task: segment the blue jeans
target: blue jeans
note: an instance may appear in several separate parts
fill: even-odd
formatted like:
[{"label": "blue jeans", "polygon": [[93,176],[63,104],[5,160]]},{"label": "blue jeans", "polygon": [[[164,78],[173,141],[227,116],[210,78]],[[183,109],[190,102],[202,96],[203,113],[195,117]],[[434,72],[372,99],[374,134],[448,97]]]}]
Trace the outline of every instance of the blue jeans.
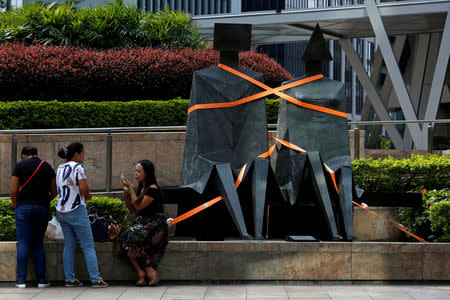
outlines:
[{"label": "blue jeans", "polygon": [[90,278],[92,282],[98,282],[102,280],[99,273],[96,253],[94,247],[95,246],[88,216],[86,208],[81,204],[79,207],[72,211],[66,213],[56,212],[59,221],[61,225],[64,236],[64,241],[63,260],[65,279],[67,281],[72,281],[76,279],[74,268],[74,258],[77,240],[79,241],[81,249],[82,249]]},{"label": "blue jeans", "polygon": [[36,270],[36,272],[38,283],[46,283],[46,256],[43,241],[48,222],[49,212],[49,208],[35,204],[18,205],[15,210],[15,217],[17,238],[18,242],[17,249],[17,283],[26,283],[27,265],[28,259],[31,253]]}]

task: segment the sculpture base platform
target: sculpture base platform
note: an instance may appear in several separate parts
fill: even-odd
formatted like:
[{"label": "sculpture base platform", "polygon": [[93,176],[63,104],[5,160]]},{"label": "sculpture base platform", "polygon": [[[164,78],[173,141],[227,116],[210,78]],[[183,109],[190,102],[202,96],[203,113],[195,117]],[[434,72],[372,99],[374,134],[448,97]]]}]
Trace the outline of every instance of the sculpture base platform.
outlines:
[{"label": "sculpture base platform", "polygon": [[[242,241],[238,240],[217,242],[181,241],[170,241],[159,270],[160,280],[231,280],[235,281],[256,280],[284,280],[288,281],[305,280],[450,280],[450,243],[410,243],[388,242],[297,242],[275,241]],[[106,280],[135,280],[136,274],[125,257],[114,256],[112,243],[106,243],[96,243],[96,247],[101,275]],[[16,242],[0,242],[0,281],[16,281]],[[52,281],[64,281],[62,258],[63,242],[48,242],[44,244],[47,252],[47,269],[48,279]],[[76,256],[76,272],[79,279],[89,280],[82,253],[78,248]],[[30,260],[28,280],[34,280],[34,273]]]}]

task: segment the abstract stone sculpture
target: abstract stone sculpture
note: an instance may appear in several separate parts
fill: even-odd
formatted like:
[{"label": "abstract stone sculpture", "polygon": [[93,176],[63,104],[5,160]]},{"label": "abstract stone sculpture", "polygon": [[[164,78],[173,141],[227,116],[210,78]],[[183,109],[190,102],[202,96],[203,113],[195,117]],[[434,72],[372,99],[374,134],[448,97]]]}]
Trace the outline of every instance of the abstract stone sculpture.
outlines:
[{"label": "abstract stone sculpture", "polygon": [[[243,181],[250,181],[252,188],[253,208],[255,235],[257,239],[262,238],[262,228],[269,162],[268,158],[256,158],[267,150],[267,126],[265,102],[263,99],[231,107],[200,109],[192,110],[202,104],[233,102],[261,91],[256,85],[217,66],[209,69],[198,71],[194,73],[190,99],[190,113],[188,114],[183,164],[180,187],[190,188],[202,194],[207,186],[213,185],[218,193],[222,196],[228,210],[242,238],[247,239],[252,238],[247,230],[235,184],[235,179],[246,162],[247,166]],[[251,25],[235,24],[215,24],[214,48],[220,52],[220,62],[250,77],[262,82],[264,78],[263,74],[250,71],[239,67],[239,51],[250,50],[251,36]]]},{"label": "abstract stone sculpture", "polygon": [[[299,198],[299,190],[309,183],[313,185],[315,196],[327,221],[330,236],[334,240],[342,239],[339,233],[332,204],[333,197],[338,199],[339,214],[346,240],[353,240],[352,185],[352,178],[347,118],[340,116],[298,106],[281,98],[278,119],[277,137],[303,148],[307,152],[301,153],[277,144],[275,156],[275,175],[284,199],[293,206]],[[345,111],[345,89],[342,83],[326,78],[322,78],[287,90],[284,93],[303,102],[339,111]],[[306,68],[306,75],[283,84],[322,73],[322,64],[327,63],[332,59],[324,38],[317,24],[303,56],[302,60]],[[332,179],[323,163],[335,172],[339,195],[329,183]],[[311,182],[305,182],[305,171],[308,167]]]}]

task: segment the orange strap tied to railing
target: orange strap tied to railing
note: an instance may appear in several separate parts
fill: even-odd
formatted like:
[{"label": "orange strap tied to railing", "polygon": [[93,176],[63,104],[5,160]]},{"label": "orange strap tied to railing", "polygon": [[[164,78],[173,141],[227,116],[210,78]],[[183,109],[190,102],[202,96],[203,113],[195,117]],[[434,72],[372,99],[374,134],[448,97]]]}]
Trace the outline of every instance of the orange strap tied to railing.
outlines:
[{"label": "orange strap tied to railing", "polygon": [[405,226],[396,221],[386,219],[374,212],[370,210],[369,211],[368,205],[364,203],[358,204],[357,202],[353,201],[352,202],[353,204],[366,210],[370,213],[374,215],[384,221],[398,229],[402,231],[416,239],[421,242],[425,242],[425,240],[412,233],[407,230],[406,230]]},{"label": "orange strap tied to railing", "polygon": [[284,90],[297,86],[323,78],[324,76],[320,74],[301,79],[276,88],[272,88],[234,69],[222,64],[218,64],[219,67],[248,81],[266,90],[265,91],[231,102],[197,104],[189,108],[188,114],[196,110],[203,109],[222,108],[235,106],[250,102],[268,95],[274,94],[296,105],[310,109],[342,117],[347,118],[347,114],[339,111],[315,105],[300,101],[279,91]]},{"label": "orange strap tied to railing", "polygon": [[[269,133],[269,137],[279,142],[283,145],[291,149],[301,152],[305,152],[307,151],[291,143],[278,138],[272,137]],[[334,186],[338,194],[339,194],[339,191],[337,185],[334,171],[330,168],[324,163],[324,166],[328,172],[331,176]]]}]

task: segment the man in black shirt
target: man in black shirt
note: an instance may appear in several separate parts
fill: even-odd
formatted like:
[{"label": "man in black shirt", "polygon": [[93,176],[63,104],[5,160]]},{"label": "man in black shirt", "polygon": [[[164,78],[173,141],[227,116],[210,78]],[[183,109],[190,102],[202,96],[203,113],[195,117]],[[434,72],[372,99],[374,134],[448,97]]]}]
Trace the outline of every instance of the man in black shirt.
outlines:
[{"label": "man in black shirt", "polygon": [[27,261],[31,252],[35,264],[39,288],[46,287],[50,285],[46,278],[45,270],[46,272],[45,249],[43,243],[45,232],[47,227],[50,201],[57,195],[55,173],[52,167],[46,162],[41,160],[37,155],[37,149],[32,146],[25,146],[21,151],[22,161],[15,166],[12,176],[11,185],[11,198],[14,209],[15,207],[16,230],[18,243],[17,250],[17,279],[16,286],[20,288],[26,288]]}]

